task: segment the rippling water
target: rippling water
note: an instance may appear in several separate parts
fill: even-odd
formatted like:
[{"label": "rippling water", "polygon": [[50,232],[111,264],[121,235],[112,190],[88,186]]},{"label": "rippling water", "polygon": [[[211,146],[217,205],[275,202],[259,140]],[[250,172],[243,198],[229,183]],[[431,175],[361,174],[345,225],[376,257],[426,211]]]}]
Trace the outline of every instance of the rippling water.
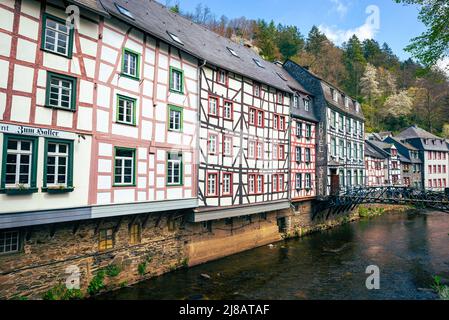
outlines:
[{"label": "rippling water", "polygon": [[[433,282],[432,277],[439,274],[445,281],[449,281],[449,215],[444,213],[430,212],[425,214],[390,214],[368,220],[363,220],[327,231],[311,235],[301,239],[278,243],[272,247],[266,246],[192,268],[171,273],[99,297],[99,299],[345,299],[437,299],[436,294],[429,290]],[[380,290],[367,290],[365,284],[366,277],[365,270],[368,265],[377,265],[380,269]],[[202,275],[207,274],[210,280]]]}]

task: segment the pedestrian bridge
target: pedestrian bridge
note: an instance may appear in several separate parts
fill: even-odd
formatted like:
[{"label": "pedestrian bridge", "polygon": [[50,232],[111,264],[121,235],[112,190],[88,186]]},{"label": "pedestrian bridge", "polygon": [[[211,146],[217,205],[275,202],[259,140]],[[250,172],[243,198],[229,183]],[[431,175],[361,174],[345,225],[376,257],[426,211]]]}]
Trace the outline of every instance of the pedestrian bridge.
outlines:
[{"label": "pedestrian bridge", "polygon": [[441,191],[423,190],[410,187],[394,186],[385,186],[383,187],[357,187],[347,188],[340,191],[335,195],[327,197],[318,201],[317,205],[314,211],[314,218],[319,213],[326,213],[328,217],[332,215],[336,215],[353,210],[359,205],[364,204],[384,204],[411,205],[420,208],[428,208],[449,213],[449,188],[445,192]]}]

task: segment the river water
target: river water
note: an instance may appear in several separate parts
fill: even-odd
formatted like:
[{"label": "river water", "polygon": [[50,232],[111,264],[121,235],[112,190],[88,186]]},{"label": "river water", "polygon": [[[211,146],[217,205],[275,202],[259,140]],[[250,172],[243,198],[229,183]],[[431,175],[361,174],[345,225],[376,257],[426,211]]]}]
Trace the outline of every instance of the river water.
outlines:
[{"label": "river water", "polygon": [[[99,299],[305,299],[438,299],[437,295],[429,289],[433,282],[432,276],[437,275],[449,282],[449,214],[434,212],[420,214],[394,213],[370,219],[365,219],[330,230],[305,237],[255,249],[203,265],[178,271],[100,296]],[[377,265],[380,270],[380,290],[368,290],[365,283],[368,276],[365,272],[368,265]]]}]

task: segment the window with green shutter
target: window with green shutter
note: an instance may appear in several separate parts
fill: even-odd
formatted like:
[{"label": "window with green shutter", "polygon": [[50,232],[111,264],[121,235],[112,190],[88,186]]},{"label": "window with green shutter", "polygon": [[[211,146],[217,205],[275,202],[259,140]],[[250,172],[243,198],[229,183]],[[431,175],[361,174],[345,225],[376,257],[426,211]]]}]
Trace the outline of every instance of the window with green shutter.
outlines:
[{"label": "window with green shutter", "polygon": [[76,111],[76,102],[77,82],[76,78],[51,72],[47,72],[46,102],[47,107],[62,109],[72,111]]}]

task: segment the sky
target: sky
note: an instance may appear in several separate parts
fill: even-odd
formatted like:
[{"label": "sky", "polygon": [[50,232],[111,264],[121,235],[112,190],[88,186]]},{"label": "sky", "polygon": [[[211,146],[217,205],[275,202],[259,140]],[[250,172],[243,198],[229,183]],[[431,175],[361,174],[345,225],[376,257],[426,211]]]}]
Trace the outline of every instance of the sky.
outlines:
[{"label": "sky", "polygon": [[318,26],[335,44],[340,45],[355,33],[361,40],[368,38],[374,39],[380,43],[387,42],[396,54],[403,60],[408,59],[411,55],[403,50],[412,38],[418,36],[425,30],[425,26],[418,19],[419,9],[415,6],[406,6],[402,4],[397,4],[394,0],[158,0],[164,4],[168,1],[174,4],[179,1],[182,11],[194,12],[197,5],[201,3],[208,6],[217,17],[224,15],[231,19],[243,16],[252,19],[258,19],[273,20],[277,23],[297,26],[303,35],[307,35],[313,25]]}]

